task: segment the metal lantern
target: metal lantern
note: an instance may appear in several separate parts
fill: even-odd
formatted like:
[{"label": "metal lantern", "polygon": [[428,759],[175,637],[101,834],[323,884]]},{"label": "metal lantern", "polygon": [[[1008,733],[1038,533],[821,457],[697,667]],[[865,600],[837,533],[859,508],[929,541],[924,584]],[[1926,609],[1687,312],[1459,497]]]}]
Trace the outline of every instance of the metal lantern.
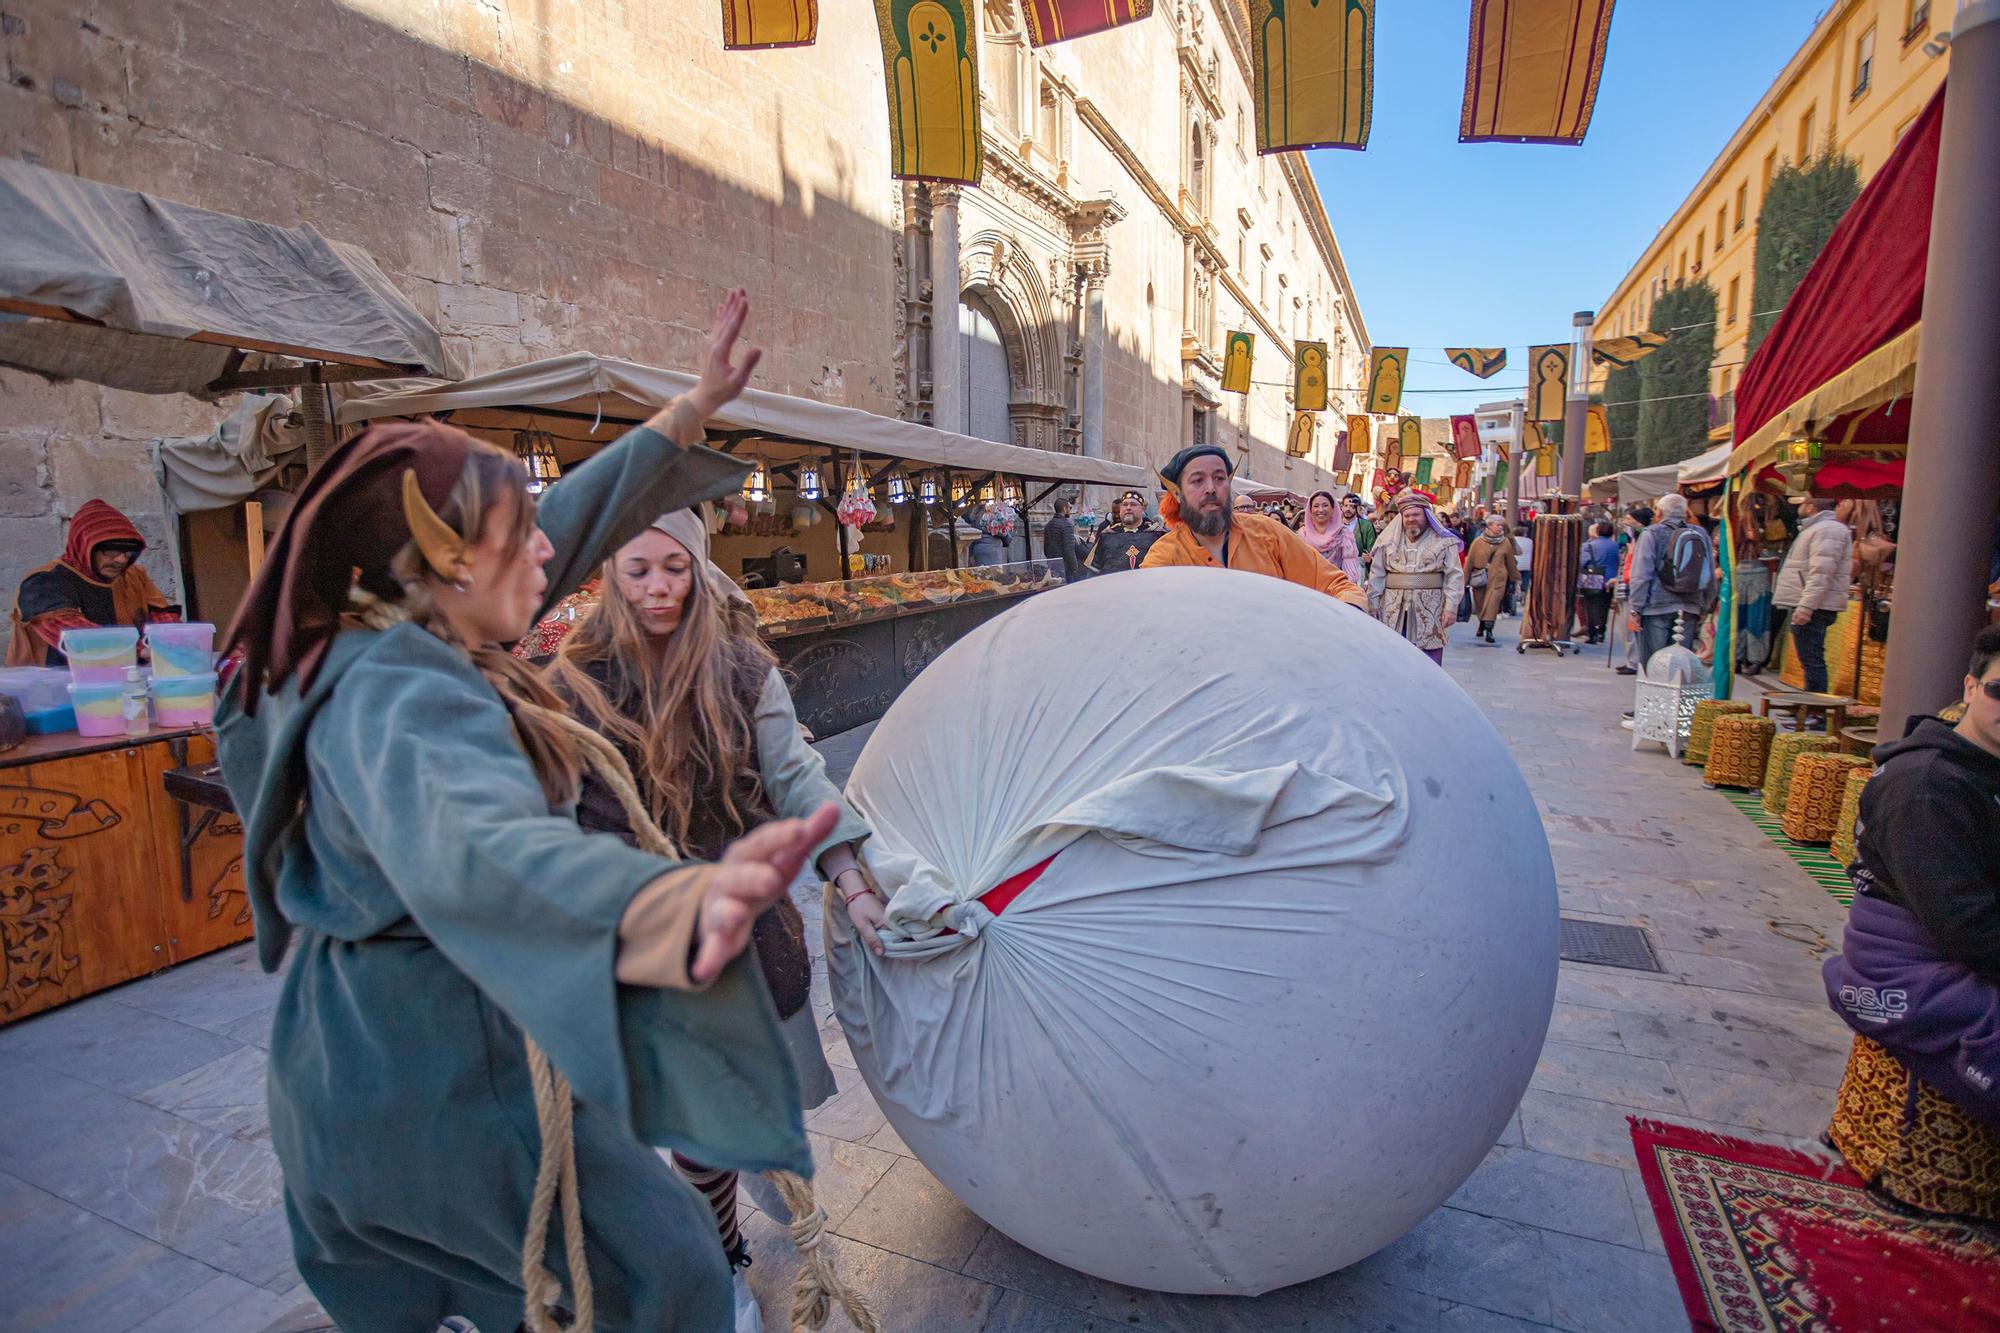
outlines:
[{"label": "metal lantern", "polygon": [[816,501],[822,498],[823,490],[819,468],[814,463],[808,462],[801,466],[798,476],[797,493],[800,499],[808,501]]},{"label": "metal lantern", "polygon": [[927,472],[919,479],[918,494],[919,502],[926,507],[938,505],[940,498],[940,487],[936,472]]},{"label": "metal lantern", "polygon": [[888,502],[893,505],[903,505],[911,499],[911,489],[907,478],[900,472],[895,472],[887,479],[886,492]]},{"label": "metal lantern", "polygon": [[1017,484],[1010,479],[1003,484],[1000,493],[1000,502],[1009,506],[1018,506],[1020,499],[1020,490]]},{"label": "metal lantern", "polygon": [[752,471],[746,479],[742,489],[743,498],[752,503],[761,503],[770,498],[770,487],[768,467],[762,459],[758,458],[754,462]]},{"label": "metal lantern", "polygon": [[553,437],[544,430],[516,431],[514,449],[529,475],[527,490],[532,494],[539,494],[562,475],[562,469],[555,452]]}]

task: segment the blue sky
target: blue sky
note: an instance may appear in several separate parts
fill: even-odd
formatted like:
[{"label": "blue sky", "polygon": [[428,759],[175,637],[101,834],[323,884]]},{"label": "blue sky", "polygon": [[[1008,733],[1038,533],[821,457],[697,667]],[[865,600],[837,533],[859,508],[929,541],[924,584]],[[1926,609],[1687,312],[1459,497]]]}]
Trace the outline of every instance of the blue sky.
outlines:
[{"label": "blue sky", "polygon": [[[1405,410],[1436,416],[1515,396],[1527,343],[1568,341],[1573,311],[1595,308],[1612,291],[1809,33],[1826,0],[1619,0],[1591,127],[1582,147],[1458,143],[1468,8],[1461,0],[1380,0],[1372,131],[1365,152],[1319,151],[1307,155],[1347,264],[1372,342],[1413,347],[1407,390],[1450,389],[1406,399]],[[1444,362],[1445,345],[1509,346],[1509,367],[1482,382]]]}]

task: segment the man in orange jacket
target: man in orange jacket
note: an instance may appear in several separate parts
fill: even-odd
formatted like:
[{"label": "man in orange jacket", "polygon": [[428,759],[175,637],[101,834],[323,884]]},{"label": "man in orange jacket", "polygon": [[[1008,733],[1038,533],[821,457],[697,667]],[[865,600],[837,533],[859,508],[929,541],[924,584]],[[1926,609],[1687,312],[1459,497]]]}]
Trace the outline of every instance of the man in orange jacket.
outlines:
[{"label": "man in orange jacket", "polygon": [[1141,565],[1142,569],[1186,565],[1243,570],[1272,576],[1323,592],[1367,612],[1367,594],[1282,523],[1255,512],[1232,512],[1230,487],[1233,465],[1225,452],[1215,445],[1196,445],[1182,450],[1159,472],[1167,491],[1160,510],[1168,530],[1153,544]]}]

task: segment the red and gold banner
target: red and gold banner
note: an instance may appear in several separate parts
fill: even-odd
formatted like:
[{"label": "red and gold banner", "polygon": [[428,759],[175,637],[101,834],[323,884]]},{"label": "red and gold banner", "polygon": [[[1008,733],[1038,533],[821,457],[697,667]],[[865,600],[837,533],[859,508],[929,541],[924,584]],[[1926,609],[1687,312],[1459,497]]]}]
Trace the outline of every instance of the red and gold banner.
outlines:
[{"label": "red and gold banner", "polygon": [[1248,0],[1258,152],[1327,147],[1361,149],[1368,141],[1372,111],[1375,0]]},{"label": "red and gold banner", "polygon": [[983,152],[978,111],[977,36],[969,0],[874,0],[883,50],[891,146],[891,173],[895,178],[978,184]]},{"label": "red and gold banner", "polygon": [[1457,464],[1454,479],[1456,489],[1462,489],[1469,488],[1472,484],[1474,460],[1462,457]]},{"label": "red and gold banner", "polygon": [[1452,415],[1450,423],[1454,455],[1461,459],[1477,458],[1481,450],[1476,421],[1472,415]]},{"label": "red and gold banner", "polygon": [[1541,423],[1564,420],[1570,354],[1570,349],[1566,344],[1537,345],[1530,348],[1527,418]]},{"label": "red and gold banner", "polygon": [[1224,361],[1220,385],[1224,391],[1246,394],[1250,388],[1254,338],[1252,333],[1233,330],[1226,335]]},{"label": "red and gold banner", "polygon": [[1393,415],[1400,411],[1400,401],[1407,369],[1408,347],[1375,347],[1370,355],[1365,405],[1369,412]]},{"label": "red and gold banner", "polygon": [[1585,455],[1590,455],[1610,452],[1613,447],[1609,431],[1607,410],[1604,404],[1591,404],[1588,408],[1585,436]]},{"label": "red and gold banner", "polygon": [[722,0],[723,46],[731,50],[748,50],[805,46],[815,42],[818,18],[818,0]]},{"label": "red and gold banner", "polygon": [[1407,460],[1413,460],[1421,453],[1422,447],[1421,419],[1415,416],[1402,416],[1398,422],[1398,448]]},{"label": "red and gold banner", "polygon": [[1627,368],[1667,343],[1671,336],[1666,333],[1643,332],[1629,336],[1592,340],[1592,355],[1594,363],[1617,369]]},{"label": "red and gold banner", "polygon": [[1505,367],[1507,361],[1506,348],[1445,348],[1447,359],[1455,366],[1482,379],[1489,378]]},{"label": "red and gold banner", "polygon": [[1294,457],[1307,458],[1312,454],[1318,423],[1317,412],[1302,411],[1295,414],[1287,439],[1287,455]]},{"label": "red and gold banner", "polygon": [[1031,45],[1038,47],[1104,31],[1149,17],[1153,11],[1153,0],[1021,0],[1020,6]]},{"label": "red and gold banner", "polygon": [[1301,412],[1313,412],[1326,410],[1328,403],[1326,343],[1301,341],[1294,344],[1295,365],[1294,408]]},{"label": "red and gold banner", "polygon": [[1356,418],[1349,417],[1350,430],[1338,432],[1331,467],[1332,472],[1343,474],[1352,468],[1354,450],[1352,441],[1356,438],[1351,427]]},{"label": "red and gold banner", "polygon": [[1602,71],[1614,0],[1472,0],[1460,142],[1581,144],[1587,132]]}]

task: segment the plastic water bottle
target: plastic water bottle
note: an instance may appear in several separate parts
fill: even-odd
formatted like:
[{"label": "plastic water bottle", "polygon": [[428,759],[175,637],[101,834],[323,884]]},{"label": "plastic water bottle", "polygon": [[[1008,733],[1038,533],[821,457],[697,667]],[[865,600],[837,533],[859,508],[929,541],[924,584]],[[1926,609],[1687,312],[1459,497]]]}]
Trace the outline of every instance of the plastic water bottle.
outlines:
[{"label": "plastic water bottle", "polygon": [[139,667],[131,666],[126,668],[121,700],[121,709],[125,734],[129,737],[145,736],[149,730],[149,704],[147,687]]}]

